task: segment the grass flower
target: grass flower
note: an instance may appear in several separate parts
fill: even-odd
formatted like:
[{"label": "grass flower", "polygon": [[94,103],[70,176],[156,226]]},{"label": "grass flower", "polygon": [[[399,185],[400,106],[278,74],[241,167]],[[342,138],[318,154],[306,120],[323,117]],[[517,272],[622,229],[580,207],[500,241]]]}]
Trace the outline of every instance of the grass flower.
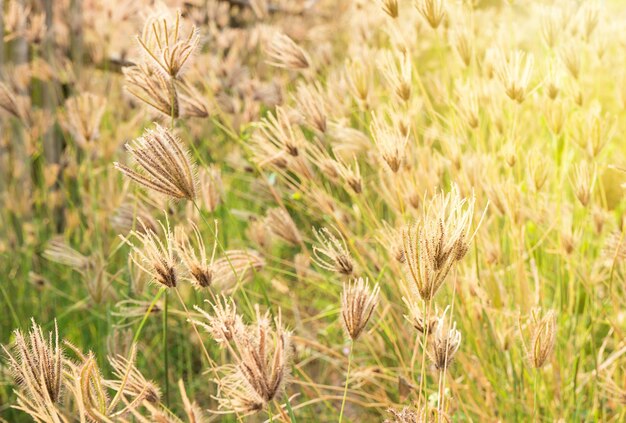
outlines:
[{"label": "grass flower", "polygon": [[246,329],[241,316],[237,313],[237,309],[232,299],[224,296],[218,298],[214,303],[206,302],[210,304],[212,311],[212,315],[197,306],[193,307],[203,315],[205,321],[194,320],[194,322],[205,329],[210,334],[214,341],[218,343],[222,348],[226,348],[227,344],[231,342],[235,336],[241,336]]},{"label": "grass flower", "polygon": [[314,232],[319,245],[313,246],[314,261],[317,265],[326,270],[348,276],[352,275],[355,267],[353,260],[344,239],[338,231],[339,238],[327,228],[322,228]]},{"label": "grass flower", "polygon": [[396,95],[400,100],[406,102],[410,99],[412,91],[412,66],[411,56],[406,52],[397,52],[385,51],[382,58],[381,72]]},{"label": "grass flower", "polygon": [[135,364],[137,348],[136,343],[131,346],[128,358],[120,355],[108,358],[110,364],[113,370],[113,375],[115,379],[106,383],[110,387],[117,392],[122,392],[132,398],[137,402],[146,401],[153,404],[158,404],[160,400],[161,394],[160,389],[153,382],[146,379],[140,371],[136,368]]},{"label": "grass flower", "polygon": [[61,422],[57,410],[57,405],[61,401],[63,386],[63,365],[64,355],[59,343],[58,328],[55,320],[54,331],[45,336],[41,328],[33,318],[31,329],[27,335],[18,330],[14,332],[15,340],[11,349],[3,348],[8,358],[9,369],[18,387],[17,391],[19,408],[38,418],[39,421]]},{"label": "grass flower", "polygon": [[441,317],[437,318],[429,345],[428,356],[437,370],[444,370],[448,368],[460,346],[462,337],[460,332],[456,328],[456,321],[451,325],[447,324],[445,320],[447,308]]},{"label": "grass flower", "polygon": [[154,130],[146,130],[143,136],[126,145],[132,158],[140,168],[139,172],[132,169],[116,161],[115,167],[132,180],[147,188],[177,199],[183,199],[194,200],[196,196],[195,177],[195,169],[188,154],[184,149],[179,138],[166,129],[157,124]]},{"label": "grass flower", "polygon": [[170,81],[161,74],[144,65],[123,68],[126,83],[125,90],[140,101],[148,105],[164,115],[173,118],[178,118],[181,114],[181,108],[179,95],[174,81]]},{"label": "grass flower", "polygon": [[442,193],[436,196],[427,207],[421,220],[414,225],[407,227],[403,234],[404,252],[409,275],[421,299],[427,302],[431,300],[445,281],[447,276],[455,263],[463,258],[468,250],[469,232],[474,210],[474,198],[466,199],[461,197],[457,188],[453,187],[449,194]]},{"label": "grass flower", "polygon": [[261,270],[266,264],[265,260],[256,252],[252,250],[227,250],[222,257],[215,260],[213,264],[213,286],[221,292],[229,291],[253,276],[257,272]]},{"label": "grass flower", "polygon": [[292,245],[297,245],[301,243],[302,239],[299,231],[295,223],[287,211],[281,208],[274,208],[267,211],[265,221],[266,225],[271,231],[275,235]]},{"label": "grass flower", "polygon": [[399,13],[399,9],[398,0],[378,0],[378,2],[383,11],[390,17],[394,19],[398,17]]},{"label": "grass flower", "polygon": [[[198,251],[197,253],[191,242],[187,233],[187,228],[180,226],[175,227],[174,235],[176,250],[183,264],[191,276],[192,283],[199,288],[208,288],[212,283],[214,276],[213,264],[217,247],[217,238],[214,243],[210,259],[208,258],[206,248],[201,233],[196,225],[192,223],[191,225]],[[217,237],[217,223],[215,233]]]},{"label": "grass flower", "polygon": [[[530,334],[528,342],[524,341],[524,336],[521,337],[528,361],[533,368],[538,369],[544,366],[550,357],[555,347],[556,342],[557,324],[557,320],[556,313],[551,310],[547,312],[542,316],[539,309],[532,309],[527,323]],[[521,322],[520,324],[520,332],[521,330]]]},{"label": "grass flower", "polygon": [[145,228],[141,231],[132,230],[129,234],[129,238],[132,237],[139,241],[141,245],[139,246],[134,245],[128,238],[121,237],[132,249],[135,254],[132,257],[136,265],[149,275],[151,275],[153,280],[159,284],[168,288],[176,288],[178,281],[177,263],[174,255],[175,243],[173,235],[170,231],[168,222],[167,227],[160,223],[162,229],[165,236],[165,241],[162,241],[156,233],[149,229]]},{"label": "grass flower", "polygon": [[67,120],[66,124],[68,129],[72,134],[75,140],[80,147],[86,149],[93,149],[93,142],[99,138],[99,128],[106,106],[106,99],[97,95],[90,93],[83,93],[78,96],[68,99],[65,104]]},{"label": "grass flower", "polygon": [[346,332],[353,342],[357,340],[370,319],[375,307],[377,305],[380,288],[377,284],[371,289],[367,280],[360,277],[344,284],[341,299],[341,313],[343,325]]},{"label": "grass flower", "polygon": [[393,173],[397,173],[405,156],[405,150],[409,137],[402,135],[398,128],[389,125],[380,115],[374,115],[370,127],[371,132],[379,152],[381,156]]},{"label": "grass flower", "polygon": [[522,51],[518,50],[506,55],[502,52],[500,52],[499,58],[496,70],[499,78],[504,88],[506,94],[510,99],[519,103],[523,102],[527,95],[530,81],[532,74],[534,61],[533,56]]},{"label": "grass flower", "polygon": [[437,29],[443,20],[446,14],[444,4],[444,0],[416,0],[416,7],[418,11],[433,29]]},{"label": "grass flower", "polygon": [[266,48],[266,53],[269,58],[268,63],[273,66],[291,70],[301,70],[309,68],[310,64],[310,60],[307,53],[288,36],[285,34],[277,31],[271,38]]},{"label": "grass flower", "polygon": [[187,35],[184,35],[182,25],[180,21],[182,15],[178,11],[172,23],[171,17],[165,16],[153,16],[146,20],[141,35],[137,39],[145,54],[146,60],[153,68],[170,78],[178,78],[181,74],[198,46],[199,42],[199,36],[196,27],[192,28]]},{"label": "grass flower", "polygon": [[216,398],[221,408],[238,413],[251,413],[259,411],[266,407],[283,392],[285,386],[288,382],[289,374],[291,333],[283,328],[280,310],[273,326],[268,314],[262,315],[256,305],[256,321],[248,326],[243,325],[241,317],[237,315],[234,303],[225,300],[213,305],[214,316],[202,313],[209,322],[203,325],[221,346],[228,348],[235,363],[227,367],[227,375],[218,381],[218,394]]}]

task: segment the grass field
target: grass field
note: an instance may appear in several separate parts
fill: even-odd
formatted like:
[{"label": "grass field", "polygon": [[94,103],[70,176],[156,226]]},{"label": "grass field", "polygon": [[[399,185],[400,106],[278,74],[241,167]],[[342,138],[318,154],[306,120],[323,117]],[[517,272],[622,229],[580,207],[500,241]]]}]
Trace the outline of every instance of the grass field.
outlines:
[{"label": "grass field", "polygon": [[0,46],[0,385],[0,422],[208,422],[212,421],[359,422],[621,422],[626,420],[626,251],[624,208],[626,101],[626,4],[619,1],[285,0],[85,1],[0,0],[2,42]]}]

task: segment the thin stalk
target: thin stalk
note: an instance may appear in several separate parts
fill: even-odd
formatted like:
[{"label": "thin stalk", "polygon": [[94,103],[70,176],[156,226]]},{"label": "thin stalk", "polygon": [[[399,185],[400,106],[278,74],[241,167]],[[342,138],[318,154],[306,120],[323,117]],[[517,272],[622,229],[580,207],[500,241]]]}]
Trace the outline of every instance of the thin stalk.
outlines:
[{"label": "thin stalk", "polygon": [[[206,359],[209,364],[217,382],[220,383],[221,379],[216,364],[209,354],[205,346],[202,338],[193,319],[192,319],[188,309],[177,287],[174,290],[184,310],[186,318],[191,324],[193,330],[197,337],[203,353]],[[241,416],[237,411],[236,415],[238,420],[241,421]],[[209,290],[214,302],[216,301],[214,294]]]},{"label": "thin stalk", "polygon": [[[200,344],[203,353],[208,362],[214,371],[216,366],[214,362],[210,356],[205,346],[201,336],[197,328],[195,323],[192,319],[187,307],[180,293],[177,288],[173,288],[184,310],[187,319],[191,324]],[[211,293],[213,297],[215,302],[215,296]],[[216,372],[216,378],[218,375]]]},{"label": "thin stalk", "polygon": [[164,299],[164,309],[162,323],[162,344],[164,363],[164,376],[165,398],[166,405],[169,407],[169,392],[168,363],[169,359],[168,348],[168,327],[167,323],[168,313],[168,294],[166,291]]},{"label": "thin stalk", "polygon": [[[443,413],[444,409],[444,403],[445,399],[444,395],[445,387],[445,379],[447,370],[448,356],[448,350],[449,336],[446,339],[446,350],[445,365],[442,371],[440,378],[440,394],[441,402],[438,404],[440,413]],[[456,266],[454,271],[453,286],[453,291],[451,303],[451,309],[449,319],[449,327],[451,328],[452,326],[454,310],[456,296],[457,274],[457,270]]]},{"label": "thin stalk", "polygon": [[446,373],[447,365],[439,372],[438,396],[438,416],[441,416],[443,412],[444,408],[444,404],[445,398],[444,394],[445,388],[445,377]]},{"label": "thin stalk", "polygon": [[17,315],[15,310],[9,297],[5,289],[3,284],[0,284],[0,291],[2,292],[3,296],[4,299],[9,309],[11,315],[14,321],[14,327],[19,328],[21,328],[20,320]]},{"label": "thin stalk", "polygon": [[340,414],[339,419],[339,423],[341,423],[343,418],[344,409],[347,396],[347,392],[348,388],[350,372],[351,368],[353,351],[353,341],[350,341],[350,349],[348,359],[348,365],[344,389],[342,401]]},{"label": "thin stalk", "polygon": [[534,389],[533,408],[532,421],[536,421],[537,396],[537,392],[538,378],[539,369],[534,369]]},{"label": "thin stalk", "polygon": [[155,305],[158,300],[163,294],[167,289],[168,288],[162,287],[158,292],[157,294],[148,308],[141,321],[136,333],[135,334],[133,339],[133,343],[137,343],[139,338],[139,336],[146,322],[148,317],[152,311]]},{"label": "thin stalk", "polygon": [[[427,343],[427,339],[429,332],[430,325],[427,324],[424,332],[422,344],[422,360],[420,374],[420,379],[418,399],[418,410],[421,404],[422,394],[422,390],[426,391],[425,380],[426,354]],[[425,322],[428,322],[430,315],[432,302],[432,298],[428,300],[428,304],[424,304],[424,309],[425,313],[423,318]],[[426,401],[426,396],[424,391],[424,397]]]}]

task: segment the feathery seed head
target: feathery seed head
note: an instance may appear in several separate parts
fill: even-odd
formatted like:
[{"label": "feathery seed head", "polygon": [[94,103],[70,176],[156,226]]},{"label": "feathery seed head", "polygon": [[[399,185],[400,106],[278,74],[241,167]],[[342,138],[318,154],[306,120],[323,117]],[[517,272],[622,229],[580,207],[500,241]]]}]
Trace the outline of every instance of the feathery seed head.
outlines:
[{"label": "feathery seed head", "polygon": [[224,252],[224,256],[214,261],[213,266],[213,286],[220,291],[230,291],[246,281],[265,266],[265,260],[256,252],[252,250],[228,250]]},{"label": "feathery seed head", "polygon": [[206,168],[200,168],[198,171],[198,191],[202,204],[207,211],[214,212],[222,201],[223,191],[224,188],[222,180],[221,171],[219,167],[215,165],[211,165]]},{"label": "feathery seed head", "polygon": [[160,390],[154,382],[147,380],[135,365],[137,348],[136,343],[131,346],[128,358],[120,355],[113,357],[108,357],[108,360],[113,370],[113,374],[117,380],[113,380],[107,381],[106,385],[118,392],[120,391],[132,398],[136,402],[147,401],[153,404],[158,404],[161,396]]},{"label": "feathery seed head", "polygon": [[139,100],[166,116],[176,118],[180,117],[181,113],[180,99],[176,85],[174,80],[169,80],[160,73],[145,65],[141,65],[123,68],[123,72],[125,77],[125,87],[126,91]]},{"label": "feathery seed head", "polygon": [[174,79],[179,77],[192,56],[199,43],[199,36],[195,25],[185,37],[182,26],[180,21],[181,17],[181,12],[177,10],[175,18],[161,14],[152,16],[148,18],[144,25],[141,36],[136,38],[143,49],[145,61],[154,69],[167,77]]},{"label": "feathery seed head", "polygon": [[404,251],[402,239],[402,230],[397,228],[393,227],[385,221],[383,221],[383,227],[378,237],[377,237],[380,243],[385,249],[389,250],[394,254],[392,255],[398,263],[404,263],[405,261]]},{"label": "feathery seed head", "polygon": [[15,338],[13,348],[9,349],[2,347],[7,357],[10,370],[18,387],[19,405],[33,410],[51,408],[61,400],[63,381],[63,363],[64,357],[63,350],[59,346],[58,326],[55,319],[54,326],[54,332],[49,332],[47,338],[40,327],[32,318],[32,327],[26,336],[18,329],[14,332]]},{"label": "feathery seed head", "polygon": [[360,194],[363,190],[363,183],[360,171],[360,167],[356,155],[353,160],[353,164],[349,165],[342,158],[336,157],[335,163],[337,172],[340,177],[349,188],[356,194]]},{"label": "feathery seed head", "polygon": [[304,136],[298,126],[292,125],[289,114],[285,108],[277,106],[274,114],[269,113],[266,117],[261,120],[259,136],[260,140],[270,144],[274,147],[283,151],[289,155],[295,157],[301,153],[304,142]]},{"label": "feathery seed head", "polygon": [[100,96],[90,93],[83,93],[79,95],[66,100],[65,104],[67,121],[66,126],[76,142],[82,149],[93,149],[93,142],[99,138],[99,126],[106,107],[106,99]]},{"label": "feathery seed head", "polygon": [[584,161],[575,166],[574,177],[572,183],[576,197],[585,208],[591,199],[592,190],[595,183],[595,170],[588,163]]},{"label": "feathery seed head", "polygon": [[403,317],[410,322],[418,332],[431,335],[437,323],[437,319],[436,315],[430,315],[426,316],[424,312],[423,301],[417,301],[403,297],[403,301],[406,305],[408,307],[409,313]]},{"label": "feathery seed head", "polygon": [[433,363],[436,369],[440,370],[448,368],[460,346],[461,340],[461,334],[456,328],[456,321],[450,325],[445,322],[445,319],[448,308],[447,307],[442,316],[436,319],[435,327],[433,333],[430,343],[430,348],[428,351],[428,356]]},{"label": "feathery seed head", "polygon": [[568,111],[564,102],[558,100],[546,104],[544,114],[545,118],[548,128],[552,134],[556,135],[560,135],[566,122]]},{"label": "feathery seed head", "polygon": [[408,142],[408,137],[402,134],[398,128],[389,124],[382,116],[375,114],[372,119],[370,130],[379,152],[383,159],[394,173],[397,173],[405,157],[405,149]]},{"label": "feathery seed head", "polygon": [[297,245],[301,243],[302,239],[299,231],[295,223],[287,211],[281,208],[275,208],[267,210],[265,221],[267,226],[273,234],[292,245]]},{"label": "feathery seed head", "polygon": [[178,278],[174,253],[174,239],[169,227],[169,221],[165,227],[161,222],[160,224],[165,235],[165,242],[161,241],[158,235],[153,231],[144,227],[142,231],[133,230],[128,234],[141,242],[141,246],[136,246],[127,238],[120,236],[132,249],[135,254],[131,256],[136,265],[152,276],[153,280],[162,285],[168,288],[173,288],[177,286]]},{"label": "feathery seed head", "polygon": [[218,382],[218,400],[220,407],[237,412],[249,413],[259,411],[266,407],[269,403],[282,394],[289,378],[290,346],[291,333],[283,329],[280,308],[273,328],[268,314],[262,315],[256,305],[256,322],[242,329],[232,333],[232,340],[229,344],[229,348],[235,361],[234,365],[228,367],[228,374]]},{"label": "feathery seed head", "polygon": [[17,95],[4,83],[0,81],[0,108],[4,110],[18,119],[23,121],[28,122],[30,118],[28,110],[30,109],[30,104],[24,104],[29,102],[27,97]]},{"label": "feathery seed head", "polygon": [[412,88],[412,63],[410,53],[398,51],[392,52],[387,50],[382,53],[382,59],[381,72],[396,95],[401,101],[408,102],[411,96]]},{"label": "feathery seed head", "polygon": [[503,52],[500,52],[496,66],[496,72],[504,88],[506,95],[512,100],[522,104],[528,92],[528,88],[532,74],[534,61],[532,55],[519,50],[517,50],[507,55]]},{"label": "feathery seed head", "polygon": [[546,78],[544,82],[545,91],[547,95],[551,100],[555,100],[559,93],[561,89],[561,84],[562,74],[559,67],[553,62],[550,62]]},{"label": "feathery seed head", "polygon": [[204,328],[221,348],[226,348],[228,343],[232,341],[235,336],[241,336],[245,331],[245,326],[242,318],[238,313],[233,299],[222,295],[213,303],[206,301],[211,306],[212,312],[211,314],[197,306],[193,306],[197,311],[201,313],[205,320],[203,321],[193,320],[193,322]]},{"label": "feathery seed head", "polygon": [[[199,288],[206,288],[210,286],[214,277],[213,263],[217,247],[217,237],[214,243],[210,259],[208,258],[205,244],[198,228],[193,222],[191,225],[198,251],[197,253],[188,236],[187,229],[181,226],[177,226],[174,231],[174,237],[176,245],[176,250],[183,264],[191,276],[191,280],[194,285]],[[217,222],[215,222],[215,236],[217,236]]]},{"label": "feathery seed head", "polygon": [[462,25],[454,31],[452,35],[452,44],[463,64],[467,67],[471,64],[472,58],[474,54],[474,42],[475,44],[474,36],[470,28],[466,25]]},{"label": "feathery seed head", "polygon": [[180,139],[168,130],[157,124],[155,128],[146,130],[143,136],[127,144],[127,148],[132,158],[139,167],[140,171],[136,171],[122,164],[116,162],[115,167],[131,179],[145,187],[177,199],[183,199],[194,200],[196,195],[195,178],[195,169],[188,154],[185,150]]},{"label": "feathery seed head", "polygon": [[537,152],[533,154],[529,154],[527,161],[528,176],[531,184],[535,191],[539,192],[543,187],[549,176],[550,168],[548,161],[543,154]]},{"label": "feathery seed head", "polygon": [[[114,214],[110,218],[110,222],[112,226],[117,232],[126,233],[133,229],[141,231],[145,228],[156,233],[160,227],[147,207],[137,198],[133,198],[124,202],[116,209]],[[140,219],[144,224],[139,224]]]},{"label": "feathery seed head", "polygon": [[318,242],[318,245],[313,246],[314,263],[326,270],[339,273],[348,276],[352,274],[354,270],[354,265],[352,257],[349,251],[345,240],[339,231],[335,231],[338,237],[327,228],[322,228],[318,230],[314,230],[315,236]]},{"label": "feathery seed head", "polygon": [[562,61],[566,68],[574,79],[578,79],[579,78],[582,65],[582,61],[580,53],[581,46],[575,43],[569,43],[562,47],[560,54],[561,61]]},{"label": "feathery seed head", "polygon": [[359,60],[359,58],[347,60],[345,66],[346,70],[345,71],[347,83],[352,95],[355,97],[363,109],[368,107],[368,99],[371,88],[371,69],[368,63],[363,60]]},{"label": "feathery seed head", "polygon": [[85,356],[83,356],[81,362],[71,365],[71,372],[74,383],[70,388],[80,403],[83,410],[88,419],[92,421],[101,421],[103,416],[106,418],[109,414],[110,399],[105,388],[105,381],[103,377],[94,354],[90,352]]},{"label": "feathery seed head", "polygon": [[380,288],[377,283],[371,290],[367,278],[360,277],[344,283],[341,298],[341,311],[344,328],[352,341],[356,341],[360,335],[370,319],[374,309],[377,305]]},{"label": "feathery seed head", "polygon": [[378,0],[378,2],[383,11],[390,17],[394,19],[398,17],[399,13],[399,11],[398,0]]},{"label": "feathery seed head", "polygon": [[[541,316],[541,310],[536,308],[532,310],[528,320],[530,335],[529,344],[523,343],[524,348],[531,366],[538,369],[544,366],[554,349],[556,342],[557,320],[556,313],[550,310]],[[521,330],[521,321],[520,323],[520,332]]]},{"label": "feathery seed head", "polygon": [[469,237],[469,230],[472,222],[475,199],[461,198],[457,187],[453,186],[452,190],[447,194],[441,193],[434,197],[425,209],[422,219],[415,224],[407,227],[403,235],[405,257],[409,274],[413,282],[413,286],[424,301],[428,301],[433,298],[444,282],[453,265],[464,257],[468,249]]},{"label": "feathery seed head", "polygon": [[60,237],[57,237],[52,239],[48,242],[43,254],[45,258],[53,262],[67,266],[81,273],[86,272],[90,265],[90,258],[84,255],[72,248]]},{"label": "feathery seed head", "polygon": [[307,53],[288,36],[281,32],[275,32],[266,47],[266,53],[269,57],[268,64],[281,68],[292,70],[300,70],[307,69],[311,63]]},{"label": "feathery seed head", "polygon": [[297,87],[297,91],[294,97],[298,107],[298,111],[302,114],[308,126],[314,130],[319,134],[325,133],[327,129],[327,117],[325,100],[325,95],[319,82],[315,83],[307,84],[300,82]]},{"label": "feathery seed head", "polygon": [[446,11],[444,5],[444,0],[416,0],[416,7],[418,11],[422,16],[428,23],[432,29],[437,29],[446,15]]}]

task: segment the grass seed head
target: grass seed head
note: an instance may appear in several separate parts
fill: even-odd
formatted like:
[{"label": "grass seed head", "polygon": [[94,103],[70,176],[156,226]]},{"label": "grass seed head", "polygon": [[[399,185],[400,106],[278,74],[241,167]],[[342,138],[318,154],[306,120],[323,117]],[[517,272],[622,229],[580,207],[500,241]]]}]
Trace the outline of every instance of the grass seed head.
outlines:
[{"label": "grass seed head", "polygon": [[177,226],[174,231],[174,238],[176,246],[176,250],[183,264],[191,276],[191,280],[194,285],[200,289],[209,287],[213,281],[214,275],[213,263],[217,246],[217,240],[214,244],[210,259],[207,255],[207,250],[202,236],[197,226],[192,223],[190,228],[193,232],[197,249],[193,246],[187,233],[187,228],[181,226]]},{"label": "grass seed head", "polygon": [[446,12],[444,4],[444,0],[416,0],[416,7],[418,11],[422,16],[428,23],[432,29],[437,29],[443,20],[446,14]]},{"label": "grass seed head", "polygon": [[292,245],[298,245],[302,242],[302,238],[298,229],[295,223],[287,211],[281,208],[274,208],[267,211],[265,221],[267,226],[273,234]]},{"label": "grass seed head", "polygon": [[166,241],[162,241],[156,233],[151,230],[145,228],[141,231],[132,230],[129,234],[129,238],[132,237],[139,241],[142,245],[136,246],[126,238],[121,238],[131,246],[133,253],[132,258],[137,266],[152,276],[153,280],[159,284],[168,288],[176,288],[178,281],[178,277],[177,264],[174,253],[175,243],[173,235],[170,231],[168,222],[166,227],[161,224]]},{"label": "grass seed head", "polygon": [[442,370],[448,368],[460,346],[462,337],[460,332],[456,328],[456,322],[451,324],[446,322],[446,318],[447,308],[441,317],[437,318],[432,336],[430,340],[428,356],[437,370]]},{"label": "grass seed head", "polygon": [[115,167],[132,180],[147,188],[176,199],[183,199],[194,200],[196,196],[195,167],[192,163],[188,153],[184,148],[180,139],[168,130],[156,124],[155,128],[146,130],[143,136],[127,144],[127,148],[132,158],[138,165],[139,171],[134,170],[116,161]]},{"label": "grass seed head", "polygon": [[367,279],[360,277],[344,284],[341,299],[341,312],[344,329],[352,341],[356,341],[360,335],[370,319],[374,309],[378,302],[378,297],[380,289],[378,283],[371,289]]},{"label": "grass seed head", "polygon": [[526,351],[527,357],[531,367],[538,369],[544,366],[550,357],[555,347],[557,330],[557,317],[555,312],[550,310],[542,316],[540,309],[533,309],[528,319],[528,323],[530,334],[530,338],[528,344],[524,343],[524,348]]},{"label": "grass seed head", "polygon": [[152,16],[145,21],[141,36],[137,39],[144,53],[144,59],[147,64],[165,76],[172,79],[180,77],[184,69],[188,64],[199,43],[199,35],[195,25],[185,36],[181,22],[181,14],[178,10],[174,18],[163,14]]},{"label": "grass seed head", "polygon": [[525,99],[528,92],[529,85],[532,74],[534,61],[532,54],[528,54],[520,50],[516,50],[508,55],[501,51],[499,53],[496,65],[496,72],[503,86],[507,96],[518,103],[522,103]]},{"label": "grass seed head", "polygon": [[273,66],[291,70],[303,70],[309,68],[310,64],[311,63],[307,53],[288,36],[281,32],[275,32],[266,47],[266,51],[265,51],[269,58],[268,63]]},{"label": "grass seed head", "polygon": [[59,342],[58,330],[56,320],[54,324],[54,332],[50,332],[46,338],[41,328],[32,318],[32,328],[25,336],[19,329],[14,332],[15,338],[13,346],[9,349],[2,347],[8,359],[9,368],[18,387],[18,394],[20,401],[32,405],[34,409],[40,408],[53,407],[61,401],[63,382],[63,366],[64,354]]},{"label": "grass seed head", "polygon": [[314,232],[319,245],[313,246],[314,263],[326,270],[349,276],[353,273],[355,266],[351,255],[347,247],[346,241],[338,231],[335,231],[338,237],[326,228],[322,228]]}]

